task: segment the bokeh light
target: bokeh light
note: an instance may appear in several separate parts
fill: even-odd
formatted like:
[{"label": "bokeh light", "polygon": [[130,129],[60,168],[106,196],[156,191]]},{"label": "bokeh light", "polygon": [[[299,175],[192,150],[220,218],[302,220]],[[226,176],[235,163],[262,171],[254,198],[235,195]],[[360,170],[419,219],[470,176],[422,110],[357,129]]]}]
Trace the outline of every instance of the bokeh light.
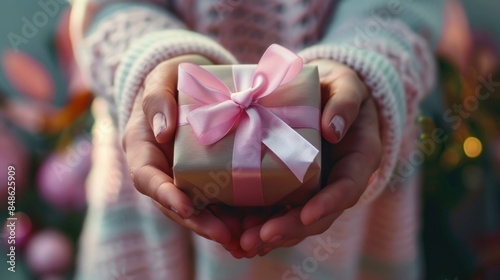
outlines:
[{"label": "bokeh light", "polygon": [[482,150],[482,144],[480,140],[478,138],[474,137],[468,137],[464,142],[463,147],[465,154],[470,158],[475,158],[479,156],[481,154]]}]

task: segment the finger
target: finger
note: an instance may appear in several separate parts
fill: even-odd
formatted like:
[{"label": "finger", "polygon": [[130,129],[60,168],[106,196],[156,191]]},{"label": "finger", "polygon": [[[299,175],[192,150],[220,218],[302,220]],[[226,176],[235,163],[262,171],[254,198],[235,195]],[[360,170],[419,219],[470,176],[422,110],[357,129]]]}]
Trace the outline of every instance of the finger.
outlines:
[{"label": "finger", "polygon": [[301,215],[301,219],[304,225],[309,225],[318,220],[332,213],[339,212],[349,208],[355,205],[364,191],[374,171],[378,169],[381,158],[381,146],[376,117],[375,105],[370,101],[363,105],[358,122],[353,126],[353,130],[346,137],[346,144],[339,147],[345,154],[335,163],[330,176],[330,183],[311,199],[308,202],[303,208]]},{"label": "finger", "polygon": [[278,213],[280,207],[261,207],[256,209],[252,209],[248,211],[244,218],[242,222],[242,227],[243,231],[257,226],[264,223],[266,221],[273,215],[279,214]]},{"label": "finger", "polygon": [[237,208],[221,204],[214,204],[207,206],[213,214],[226,224],[232,233],[234,237],[239,239],[239,237],[242,233],[242,229],[240,219],[241,221],[241,216],[240,212]]},{"label": "finger", "polygon": [[199,235],[208,239],[213,240],[221,244],[227,244],[231,239],[231,233],[228,227],[219,219],[212,214],[208,209],[204,209],[200,211],[197,215],[194,215],[187,219],[180,217],[174,212],[164,207],[156,201],[152,202],[168,217],[183,226],[193,231]]},{"label": "finger", "polygon": [[260,237],[260,230],[262,226],[263,225],[259,225],[257,226],[249,229],[244,232],[241,237],[240,242],[240,247],[244,250],[248,252],[255,248],[260,247],[263,242],[261,238]]},{"label": "finger", "polygon": [[[241,236],[240,241],[240,247],[244,250],[248,252],[253,250],[258,252],[257,248],[262,249],[262,244],[263,242],[260,236],[260,231],[265,221],[260,221],[256,226],[246,229]],[[271,220],[278,217],[285,215],[284,208],[278,207],[277,209],[273,209],[277,212],[264,220]]]},{"label": "finger", "polygon": [[241,250],[236,250],[238,251],[232,251],[230,252],[233,257],[237,259],[241,259],[245,257],[246,254],[247,253]]},{"label": "finger", "polygon": [[258,254],[261,257],[266,255],[272,251],[279,248],[286,247],[291,247],[296,245],[303,241],[305,239],[293,239],[288,241],[265,246]]},{"label": "finger", "polygon": [[142,107],[156,138],[159,143],[164,143],[169,141],[174,135],[177,124],[177,105],[176,100],[178,73],[178,65],[182,62],[191,62],[199,64],[210,64],[208,60],[200,56],[194,55],[187,55],[171,59],[161,63],[149,73],[144,82],[144,94]]},{"label": "finger", "polygon": [[161,149],[155,145],[151,130],[147,128],[147,122],[141,111],[140,104],[140,96],[138,96],[132,110],[131,119],[126,126],[123,138],[123,146],[126,151],[126,156],[132,180],[137,190],[143,194],[150,197],[166,208],[178,213],[182,218],[188,218],[193,214],[195,210],[190,199],[174,185],[171,177],[165,173],[170,165]]},{"label": "finger", "polygon": [[341,212],[331,214],[309,225],[305,226],[302,222],[300,217],[301,213],[301,208],[296,208],[285,215],[268,221],[267,223],[263,225],[259,235],[263,241],[271,244],[280,242],[285,243],[298,239],[303,239],[309,236],[319,234],[327,230],[338,216],[340,216]]},{"label": "finger", "polygon": [[309,64],[318,66],[322,95],[322,99],[325,103],[321,121],[322,134],[325,139],[332,143],[336,143],[340,141],[346,133],[350,126],[356,119],[359,109],[364,100],[368,98],[368,92],[365,85],[359,78],[355,71],[344,64],[331,60],[315,60]]},{"label": "finger", "polygon": [[241,224],[240,220],[227,209],[230,207],[225,207],[222,205],[211,205],[210,210],[214,216],[221,220],[231,232],[231,239],[229,243],[222,245],[225,249],[231,252],[240,249],[239,244],[240,237],[242,233]]},{"label": "finger", "polygon": [[326,94],[330,96],[324,108],[321,121],[322,135],[326,140],[332,143],[337,143],[343,138],[347,131],[357,118],[361,105],[368,98],[368,93],[364,84],[358,77],[355,72],[349,71],[333,80],[326,79],[324,82],[329,83],[329,85],[325,87],[329,92]]},{"label": "finger", "polygon": [[214,204],[209,206],[211,212],[218,218],[230,229],[232,236],[231,241],[228,243],[223,245],[223,247],[234,255],[240,255],[240,257],[244,257],[244,254],[240,254],[237,252],[243,252],[240,246],[240,238],[243,231],[241,219],[246,216],[245,215],[246,210],[239,207],[234,207],[221,204]]},{"label": "finger", "polygon": [[239,239],[235,239],[233,234],[233,236],[229,243],[223,244],[223,246],[227,251],[231,252],[235,252],[241,249],[239,245]]}]

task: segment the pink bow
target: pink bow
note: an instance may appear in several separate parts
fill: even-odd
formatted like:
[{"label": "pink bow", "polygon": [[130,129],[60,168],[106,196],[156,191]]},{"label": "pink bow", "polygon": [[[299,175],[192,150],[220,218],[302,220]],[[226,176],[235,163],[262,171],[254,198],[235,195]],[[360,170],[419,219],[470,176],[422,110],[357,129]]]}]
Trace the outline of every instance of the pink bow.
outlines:
[{"label": "pink bow", "polygon": [[[233,65],[233,74],[236,92],[232,93],[221,80],[200,66],[188,63],[179,64],[178,89],[202,104],[180,106],[179,114],[179,125],[190,124],[200,143],[204,145],[214,144],[221,139],[236,125],[232,164],[234,205],[265,205],[261,179],[261,143],[267,146],[290,169],[300,182],[303,182],[305,174],[319,151],[291,127],[303,127],[319,129],[319,109],[307,106],[291,106],[267,108],[259,104],[259,100],[274,93],[278,86],[293,81],[301,71],[303,63],[300,57],[283,47],[274,44],[267,49],[257,66]],[[247,71],[253,66],[254,71]]]}]

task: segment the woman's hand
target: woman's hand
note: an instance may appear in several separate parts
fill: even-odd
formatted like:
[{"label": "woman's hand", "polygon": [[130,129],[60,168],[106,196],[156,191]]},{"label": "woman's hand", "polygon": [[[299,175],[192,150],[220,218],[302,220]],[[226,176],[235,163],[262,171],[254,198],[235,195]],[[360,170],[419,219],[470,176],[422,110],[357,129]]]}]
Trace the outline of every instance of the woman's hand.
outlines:
[{"label": "woman's hand", "polygon": [[327,230],[343,211],[355,205],[364,191],[373,172],[378,169],[381,159],[381,144],[376,107],[365,85],[354,71],[347,66],[331,60],[320,60],[309,63],[319,67],[323,103],[324,107],[321,122],[322,136],[333,145],[323,148],[323,157],[329,157],[333,165],[329,177],[328,184],[324,187],[302,207],[293,209],[285,214],[272,217],[264,223],[246,230],[242,235],[240,242],[241,248],[247,252],[245,257],[252,257],[257,254],[264,255],[276,248],[296,245],[306,237],[319,234]]},{"label": "woman's hand", "polygon": [[173,184],[172,171],[173,142],[177,123],[177,105],[176,98],[178,65],[183,62],[189,62],[199,64],[212,64],[209,60],[201,56],[195,55],[177,56],[158,65],[145,79],[143,89],[136,98],[131,115],[124,132],[123,145],[134,185],[138,191],[152,199],[155,204],[165,215],[179,224],[195,232],[200,235],[213,240],[222,244],[227,244],[231,239],[231,231],[220,218],[216,217],[207,209],[197,211],[189,197],[182,192]]}]

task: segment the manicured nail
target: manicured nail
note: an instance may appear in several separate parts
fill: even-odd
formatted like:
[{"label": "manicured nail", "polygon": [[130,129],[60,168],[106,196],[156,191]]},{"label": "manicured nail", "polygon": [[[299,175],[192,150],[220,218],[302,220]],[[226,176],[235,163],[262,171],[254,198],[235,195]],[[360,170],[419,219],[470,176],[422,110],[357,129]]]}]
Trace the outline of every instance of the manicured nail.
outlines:
[{"label": "manicured nail", "polygon": [[279,235],[276,236],[274,236],[271,240],[270,238],[269,243],[272,243],[277,242],[283,239],[283,236]]},{"label": "manicured nail", "polygon": [[161,132],[165,131],[167,127],[166,123],[166,119],[164,115],[162,113],[158,113],[154,115],[153,120],[153,131],[156,138]]},{"label": "manicured nail", "polygon": [[345,121],[343,117],[339,115],[335,115],[337,116],[334,116],[329,125],[329,126],[335,133],[338,139],[339,141],[343,135],[343,131],[345,127]]}]

